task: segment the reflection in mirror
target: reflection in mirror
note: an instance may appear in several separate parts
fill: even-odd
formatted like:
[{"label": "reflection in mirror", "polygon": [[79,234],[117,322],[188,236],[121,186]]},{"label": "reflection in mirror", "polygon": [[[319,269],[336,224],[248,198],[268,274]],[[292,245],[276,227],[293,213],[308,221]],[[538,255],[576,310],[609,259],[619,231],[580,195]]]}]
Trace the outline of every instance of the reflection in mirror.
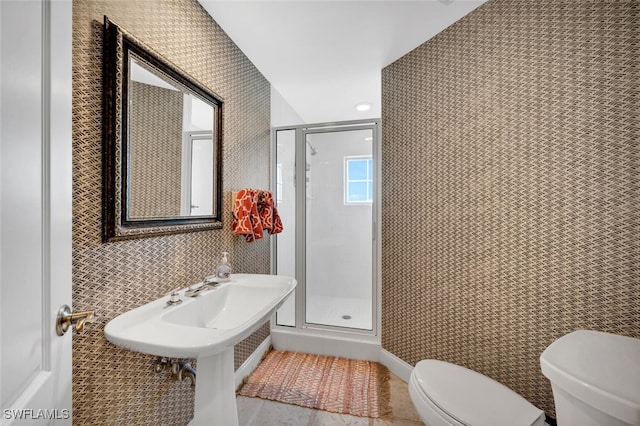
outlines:
[{"label": "reflection in mirror", "polygon": [[152,218],[170,218],[184,216],[205,216],[213,214],[214,187],[213,183],[214,157],[213,141],[214,127],[214,107],[190,93],[178,83],[163,75],[132,53],[129,58],[129,155],[128,168],[129,174],[127,219],[132,220]]},{"label": "reflection in mirror", "polygon": [[210,91],[105,18],[104,73],[104,151],[103,240],[108,241],[181,232],[221,228],[222,164],[222,101]]},{"label": "reflection in mirror", "polygon": [[212,214],[213,208],[213,201],[211,196],[213,189],[213,169],[211,166],[211,160],[213,156],[213,141],[210,133],[206,133],[189,132],[186,147],[191,150],[190,155],[185,155],[186,163],[183,168],[186,175],[186,182],[183,186],[183,199],[185,202],[183,209],[184,214],[189,214],[193,216]]}]

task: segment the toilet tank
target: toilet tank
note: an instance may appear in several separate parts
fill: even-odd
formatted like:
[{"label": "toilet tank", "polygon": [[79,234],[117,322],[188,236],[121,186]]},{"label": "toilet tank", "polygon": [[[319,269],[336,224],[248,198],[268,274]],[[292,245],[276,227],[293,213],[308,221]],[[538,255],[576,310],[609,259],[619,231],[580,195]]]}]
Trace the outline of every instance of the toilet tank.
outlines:
[{"label": "toilet tank", "polygon": [[640,426],[640,339],[596,331],[580,330],[561,337],[546,348],[540,358],[542,372],[551,382],[554,397],[558,426],[580,425],[585,426]]}]

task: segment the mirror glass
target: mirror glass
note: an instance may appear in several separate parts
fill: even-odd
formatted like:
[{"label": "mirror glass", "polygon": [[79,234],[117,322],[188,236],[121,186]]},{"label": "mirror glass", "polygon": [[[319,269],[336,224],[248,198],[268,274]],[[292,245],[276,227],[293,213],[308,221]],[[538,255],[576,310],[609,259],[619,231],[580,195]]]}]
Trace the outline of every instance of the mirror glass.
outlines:
[{"label": "mirror glass", "polygon": [[210,90],[113,23],[105,17],[104,60],[103,136],[104,140],[103,211],[103,241],[108,241],[221,228],[222,166],[222,100]]},{"label": "mirror glass", "polygon": [[215,130],[214,126],[215,106],[196,96],[180,84],[163,75],[133,53],[129,57],[129,69],[128,92],[129,96],[128,121],[129,125],[128,160],[129,181],[127,186],[128,220],[145,220],[151,218],[168,218],[212,215],[214,211],[214,185],[215,153],[213,137]]}]

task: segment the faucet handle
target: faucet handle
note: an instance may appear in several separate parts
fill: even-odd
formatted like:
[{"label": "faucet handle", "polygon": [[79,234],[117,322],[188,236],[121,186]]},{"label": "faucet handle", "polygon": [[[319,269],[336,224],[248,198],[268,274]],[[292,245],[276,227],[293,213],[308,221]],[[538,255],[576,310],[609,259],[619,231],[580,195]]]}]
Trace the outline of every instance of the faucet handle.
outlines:
[{"label": "faucet handle", "polygon": [[205,285],[214,283],[218,283],[218,278],[214,273],[213,275],[209,275],[204,278],[203,280],[203,284]]},{"label": "faucet handle", "polygon": [[182,302],[182,299],[180,298],[179,289],[177,288],[171,291],[169,300],[167,302],[168,305],[173,305],[178,304]]}]

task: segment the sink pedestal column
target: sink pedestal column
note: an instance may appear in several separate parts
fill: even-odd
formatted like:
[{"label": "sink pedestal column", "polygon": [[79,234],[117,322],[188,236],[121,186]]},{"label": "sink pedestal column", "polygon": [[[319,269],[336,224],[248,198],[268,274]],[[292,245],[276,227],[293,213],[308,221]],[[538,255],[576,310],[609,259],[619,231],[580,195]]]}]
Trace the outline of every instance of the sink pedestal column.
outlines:
[{"label": "sink pedestal column", "polygon": [[194,417],[190,425],[197,426],[223,425],[228,426],[239,426],[235,391],[234,368],[234,348],[232,347],[220,353],[214,355],[197,357],[197,374],[195,394]]}]

